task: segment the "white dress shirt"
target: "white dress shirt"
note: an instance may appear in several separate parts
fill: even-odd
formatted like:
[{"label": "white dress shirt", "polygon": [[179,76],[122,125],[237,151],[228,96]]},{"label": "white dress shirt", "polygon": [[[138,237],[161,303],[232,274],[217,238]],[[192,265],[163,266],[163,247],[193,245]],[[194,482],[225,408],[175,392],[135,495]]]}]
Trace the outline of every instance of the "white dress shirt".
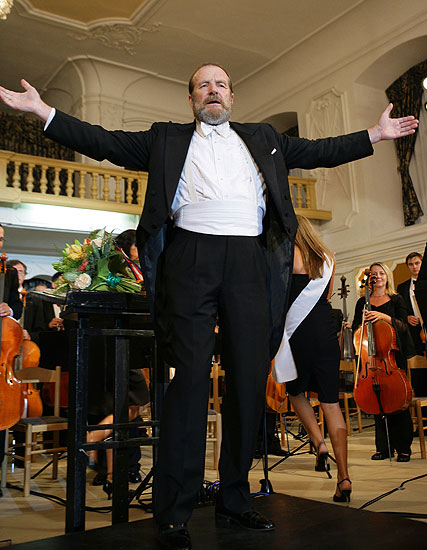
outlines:
[{"label": "white dress shirt", "polygon": [[231,127],[228,122],[215,126],[197,122],[188,152],[185,164],[181,174],[177,190],[171,208],[171,214],[176,226],[195,232],[220,235],[232,235],[255,236],[262,233],[262,221],[266,207],[264,196],[265,187],[262,176],[243,141]]}]

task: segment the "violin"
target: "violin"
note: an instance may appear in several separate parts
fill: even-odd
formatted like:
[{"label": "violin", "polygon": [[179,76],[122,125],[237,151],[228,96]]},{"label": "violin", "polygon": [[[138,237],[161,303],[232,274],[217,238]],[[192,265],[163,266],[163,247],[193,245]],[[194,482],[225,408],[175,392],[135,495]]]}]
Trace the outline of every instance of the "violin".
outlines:
[{"label": "violin", "polygon": [[[21,384],[14,376],[14,366],[16,357],[19,355],[20,349],[23,339],[23,331],[18,322],[10,317],[0,317],[0,340],[1,344],[0,359],[0,430],[4,430],[9,428],[18,422],[22,416],[24,408],[24,399]],[[0,303],[4,302],[4,294],[7,256],[3,253],[0,259]]]},{"label": "violin", "polygon": [[[381,319],[374,322],[365,320],[364,313],[361,327],[358,328],[354,335],[354,344],[358,354],[357,374],[354,392],[354,398],[360,409],[369,414],[390,414],[399,412],[406,409],[412,401],[412,388],[404,372],[398,368],[395,358],[396,351],[398,350],[396,333],[392,325]],[[370,294],[370,285],[374,284],[376,280],[369,270],[365,270],[365,306],[364,311],[371,311]]]},{"label": "violin", "polygon": [[[43,410],[43,404],[41,399],[40,392],[32,383],[22,383],[22,388],[24,399],[24,408],[23,417],[38,417],[42,416]],[[21,346],[20,354],[16,362],[15,371],[22,369],[20,368],[36,367],[39,365],[40,357],[40,350],[36,343],[31,340],[24,339]],[[23,312],[20,321],[21,326],[23,327],[27,303],[26,302],[28,292],[24,289],[19,293],[21,293],[23,304]]]},{"label": "violin", "polygon": [[341,287],[338,292],[340,297],[343,301],[343,320],[339,338],[339,342],[341,354],[341,360],[346,361],[352,361],[355,357],[353,343],[352,329],[346,326],[346,324],[348,321],[348,316],[346,300],[349,292],[348,289],[349,285],[346,283],[346,279],[344,275],[341,275]]}]

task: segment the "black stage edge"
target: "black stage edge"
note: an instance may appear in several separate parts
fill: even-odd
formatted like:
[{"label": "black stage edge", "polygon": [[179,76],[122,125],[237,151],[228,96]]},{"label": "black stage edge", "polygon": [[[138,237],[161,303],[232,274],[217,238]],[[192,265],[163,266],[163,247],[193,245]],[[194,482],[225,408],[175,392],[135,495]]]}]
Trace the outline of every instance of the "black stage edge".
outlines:
[{"label": "black stage edge", "polygon": [[[270,496],[257,498],[254,502],[254,508],[265,514],[275,522],[277,527],[274,532],[259,533],[248,531],[215,528],[213,506],[196,509],[188,526],[192,538],[193,550],[304,550],[310,549],[379,550],[391,550],[411,547],[426,548],[427,534],[427,524],[375,512],[362,511],[345,506],[324,503],[276,493]],[[124,550],[135,549],[139,550],[158,549],[153,519],[146,519],[82,532],[77,532],[42,540],[14,545],[9,548],[24,550],[82,550],[103,548],[101,550]]]}]

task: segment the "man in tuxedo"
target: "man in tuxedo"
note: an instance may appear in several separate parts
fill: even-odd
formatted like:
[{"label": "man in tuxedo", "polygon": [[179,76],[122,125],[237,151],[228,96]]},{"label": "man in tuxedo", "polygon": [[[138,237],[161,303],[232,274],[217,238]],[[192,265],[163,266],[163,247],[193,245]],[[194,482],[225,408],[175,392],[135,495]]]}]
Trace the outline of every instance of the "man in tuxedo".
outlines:
[{"label": "man in tuxedo", "polygon": [[420,336],[421,326],[420,314],[414,293],[415,287],[415,282],[417,281],[423,258],[422,254],[415,252],[411,252],[406,259],[406,264],[411,274],[411,278],[397,286],[397,292],[403,297],[409,314],[407,318],[410,332],[416,351],[417,355],[423,355],[425,349],[425,345]]},{"label": "man in tuxedo", "polygon": [[[18,274],[15,268],[10,266],[7,266],[4,283],[4,294],[3,299],[0,303],[0,317],[6,317],[11,316],[18,320],[21,316],[22,310],[22,305],[18,290],[19,285],[18,278]],[[0,464],[2,463],[4,455],[5,441],[5,431],[0,431]],[[0,223],[0,251],[2,250],[5,240],[5,232],[4,228]],[[2,492],[0,488],[0,497],[2,496]]]},{"label": "man in tuxedo", "polygon": [[[410,279],[398,285],[397,292],[403,297],[409,314],[407,319],[409,330],[415,349],[417,355],[423,355],[426,350],[426,343],[422,341],[421,336],[422,324],[419,304],[415,296],[415,284],[418,279],[423,260],[423,255],[417,252],[412,252],[406,258],[406,264],[411,274]],[[412,385],[416,396],[426,395],[427,386],[427,372],[423,369],[412,370],[411,377]]]},{"label": "man in tuxedo", "polygon": [[251,509],[248,476],[256,441],[256,428],[259,424],[265,398],[265,386],[271,357],[275,355],[282,339],[297,222],[292,205],[287,177],[290,168],[330,167],[372,155],[372,143],[413,133],[419,123],[412,117],[390,119],[391,105],[383,113],[378,123],[367,131],[314,141],[281,135],[270,125],[229,122],[234,96],[231,78],[224,68],[215,64],[205,64],[196,69],[189,81],[189,101],[195,120],[188,124],[154,123],[148,131],[138,132],[109,131],[77,120],[46,105],[33,87],[23,80],[24,93],[20,94],[0,87],[0,98],[8,106],[35,114],[47,122],[45,132],[47,136],[97,160],[107,159],[118,165],[149,172],[145,203],[137,231],[137,245],[147,293],[150,299],[160,353],[176,371],[163,402],[160,443],[153,490],[154,515],[159,528],[159,540],[164,548],[191,549],[190,537],[186,526],[203,480],[209,378],[217,318],[222,336],[221,361],[226,373],[226,394],[223,404],[223,433],[220,464],[220,488],[216,505],[216,525],[267,531],[274,529],[273,522]]}]

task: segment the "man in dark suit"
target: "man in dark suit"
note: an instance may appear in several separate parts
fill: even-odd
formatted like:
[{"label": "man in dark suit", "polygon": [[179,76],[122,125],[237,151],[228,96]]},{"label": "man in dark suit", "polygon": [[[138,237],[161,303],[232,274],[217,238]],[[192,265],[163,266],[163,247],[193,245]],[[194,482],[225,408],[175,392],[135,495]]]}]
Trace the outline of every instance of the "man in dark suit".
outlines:
[{"label": "man in dark suit", "polygon": [[189,102],[196,120],[188,124],[156,123],[145,132],[110,132],[55,111],[41,100],[36,90],[22,80],[26,93],[19,94],[0,87],[0,98],[10,107],[32,112],[47,122],[47,136],[97,160],[107,159],[118,165],[149,172],[145,203],[137,231],[137,244],[147,292],[151,303],[159,346],[163,356],[176,372],[164,399],[161,423],[161,436],[153,490],[155,518],[159,526],[160,543],[166,548],[192,548],[186,525],[203,479],[209,376],[215,340],[214,329],[218,316],[222,337],[221,361],[226,373],[226,395],[223,405],[223,434],[220,464],[220,490],[216,505],[217,525],[268,531],[274,529],[273,523],[250,508],[248,474],[255,446],[256,435],[265,399],[265,386],[270,360],[276,353],[282,338],[286,313],[287,291],[292,269],[296,220],[291,201],[287,175],[290,168],[332,167],[373,154],[372,143],[413,133],[418,123],[411,117],[391,119],[389,106],[373,128],[345,136],[313,141],[280,135],[271,125],[229,123],[234,95],[230,77],[224,68],[215,64],[204,64],[194,72],[189,83]]},{"label": "man in dark suit", "polygon": [[423,355],[425,350],[425,346],[420,337],[421,325],[420,314],[414,293],[415,286],[422,263],[423,255],[417,252],[411,252],[406,259],[406,264],[411,274],[411,278],[397,286],[397,292],[403,297],[409,314],[408,317],[408,323],[410,332],[416,351],[417,355]]},{"label": "man in dark suit", "polygon": [[[406,258],[406,264],[411,274],[410,279],[398,285],[397,292],[403,297],[409,314],[407,319],[409,330],[415,349],[417,355],[424,355],[426,348],[426,344],[421,338],[422,323],[421,320],[421,313],[418,301],[415,296],[415,284],[419,278],[419,273],[422,265],[423,255],[417,252],[412,252]],[[414,392],[416,396],[421,396],[426,394],[427,384],[427,374],[424,369],[417,369],[412,371],[411,376],[411,380]]]}]

